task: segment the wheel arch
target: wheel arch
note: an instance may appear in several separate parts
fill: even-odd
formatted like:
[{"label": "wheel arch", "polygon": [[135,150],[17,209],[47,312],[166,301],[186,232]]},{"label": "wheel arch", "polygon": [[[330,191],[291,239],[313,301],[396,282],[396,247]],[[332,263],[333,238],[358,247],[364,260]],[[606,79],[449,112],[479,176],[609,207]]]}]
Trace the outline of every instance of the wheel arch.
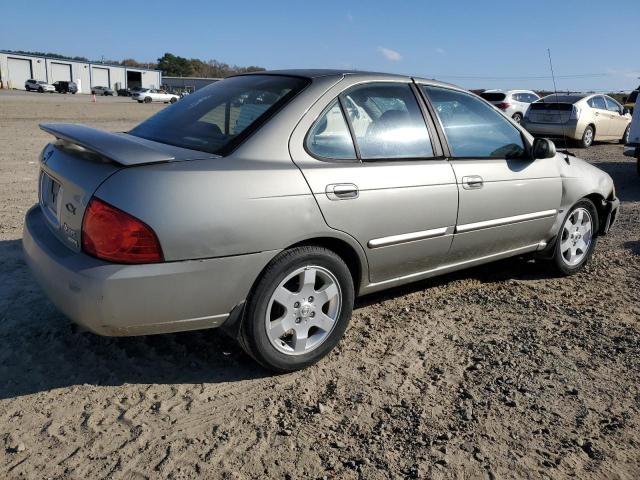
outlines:
[{"label": "wheel arch", "polygon": [[365,284],[368,277],[368,264],[364,253],[359,245],[356,247],[350,242],[341,238],[330,236],[317,237],[309,238],[288,246],[284,250],[302,246],[317,246],[326,248],[339,256],[346,264],[351,274],[354,284],[354,289],[357,295],[363,285]]}]

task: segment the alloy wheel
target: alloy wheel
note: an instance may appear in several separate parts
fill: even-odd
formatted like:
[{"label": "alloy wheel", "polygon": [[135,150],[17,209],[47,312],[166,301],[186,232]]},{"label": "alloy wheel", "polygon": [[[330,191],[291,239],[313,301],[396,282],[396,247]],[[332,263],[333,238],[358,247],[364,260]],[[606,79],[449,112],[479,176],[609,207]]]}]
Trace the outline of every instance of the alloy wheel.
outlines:
[{"label": "alloy wheel", "polygon": [[265,321],[265,325],[269,341],[279,352],[289,355],[299,355],[308,353],[319,347],[330,335],[336,324],[340,314],[342,303],[342,294],[339,282],[334,274],[321,266],[304,266],[287,275],[274,290],[268,302]]},{"label": "alloy wheel", "polygon": [[588,210],[580,207],[573,211],[565,221],[562,231],[560,250],[563,259],[566,264],[570,266],[574,266],[582,262],[588,253],[593,237],[593,220]]}]

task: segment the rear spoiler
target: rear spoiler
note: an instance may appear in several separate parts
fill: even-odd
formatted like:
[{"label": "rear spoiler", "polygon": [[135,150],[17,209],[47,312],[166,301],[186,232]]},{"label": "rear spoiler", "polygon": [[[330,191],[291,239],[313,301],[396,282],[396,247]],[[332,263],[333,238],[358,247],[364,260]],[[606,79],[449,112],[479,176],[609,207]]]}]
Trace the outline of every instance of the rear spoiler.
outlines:
[{"label": "rear spoiler", "polygon": [[130,166],[154,163],[169,162],[175,160],[174,156],[145,144],[143,139],[122,133],[112,133],[99,130],[82,125],[74,124],[48,124],[40,124],[40,128],[44,131],[51,134],[57,138],[80,146],[86,149],[108,158],[124,166]]}]

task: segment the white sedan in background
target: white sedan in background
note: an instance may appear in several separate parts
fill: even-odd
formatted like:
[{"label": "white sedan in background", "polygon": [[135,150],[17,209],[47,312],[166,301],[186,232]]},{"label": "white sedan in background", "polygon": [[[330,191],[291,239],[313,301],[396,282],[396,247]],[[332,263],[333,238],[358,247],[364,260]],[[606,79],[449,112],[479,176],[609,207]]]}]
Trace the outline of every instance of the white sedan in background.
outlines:
[{"label": "white sedan in background", "polygon": [[151,103],[152,101],[157,102],[172,103],[172,104],[179,100],[180,97],[177,95],[171,94],[161,90],[155,89],[148,89],[144,88],[139,90],[132,93],[131,98],[141,103]]}]

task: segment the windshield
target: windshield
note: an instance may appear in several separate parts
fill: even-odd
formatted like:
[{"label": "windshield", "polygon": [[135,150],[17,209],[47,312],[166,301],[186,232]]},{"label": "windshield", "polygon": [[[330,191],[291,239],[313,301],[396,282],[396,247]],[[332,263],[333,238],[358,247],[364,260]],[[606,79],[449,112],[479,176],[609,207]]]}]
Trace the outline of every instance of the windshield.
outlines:
[{"label": "windshield", "polygon": [[503,101],[506,97],[507,96],[503,93],[495,92],[484,92],[480,94],[482,98],[490,102],[497,101]]},{"label": "windshield", "polygon": [[46,85],[46,82],[44,81],[38,81],[37,83],[39,84]]},{"label": "windshield", "polygon": [[302,78],[270,75],[248,75],[229,78],[212,84],[190,95],[173,106],[163,110],[129,132],[132,135],[167,144],[223,155],[237,146],[249,133],[260,125],[272,114],[306,86],[310,82]]}]

